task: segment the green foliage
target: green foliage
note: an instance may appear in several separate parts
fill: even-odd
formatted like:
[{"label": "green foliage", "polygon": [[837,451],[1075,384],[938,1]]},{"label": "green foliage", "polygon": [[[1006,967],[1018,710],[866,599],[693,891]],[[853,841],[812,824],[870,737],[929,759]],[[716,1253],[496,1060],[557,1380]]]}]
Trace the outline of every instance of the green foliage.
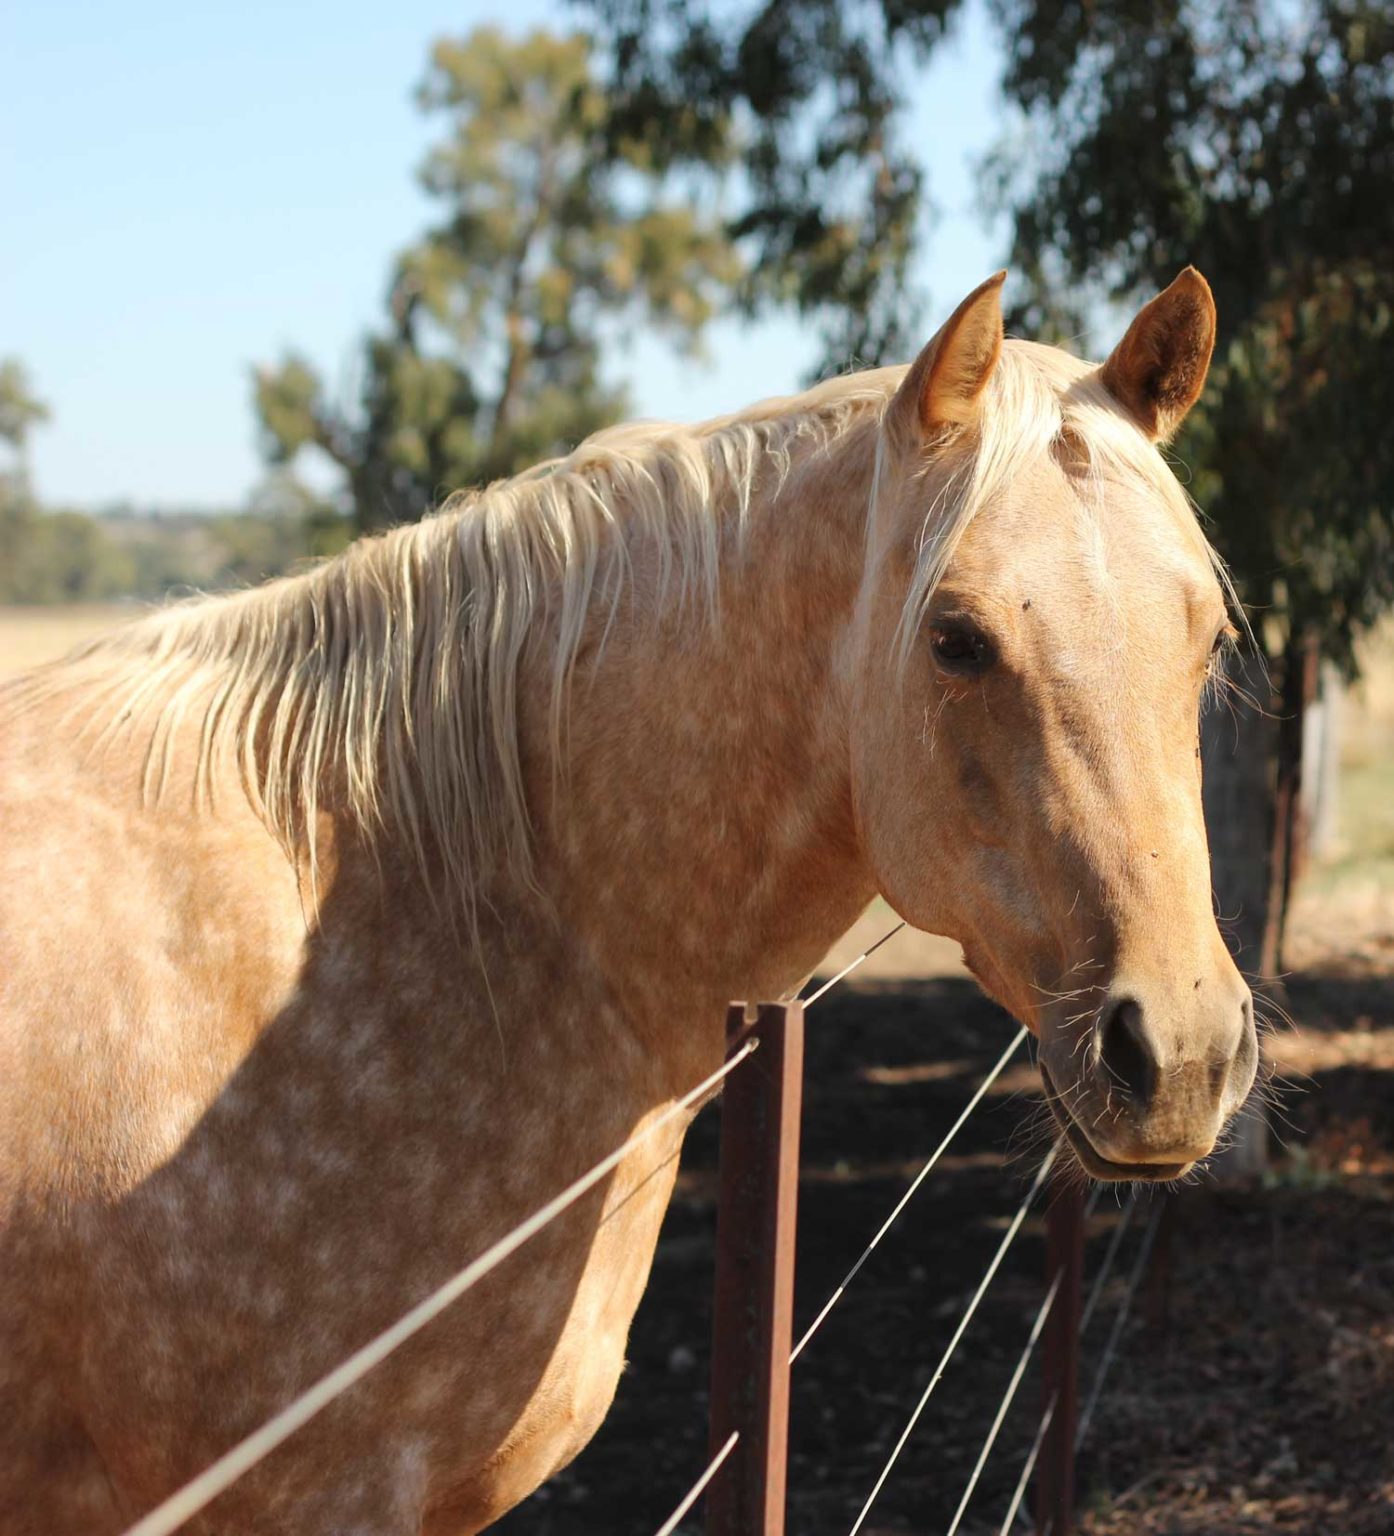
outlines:
[{"label": "green foliage", "polygon": [[1212,518],[1217,539],[1237,576],[1247,604],[1264,616],[1274,652],[1295,636],[1314,636],[1325,652],[1351,668],[1354,642],[1394,603],[1394,440],[1389,433],[1389,359],[1394,353],[1394,290],[1388,276],[1348,263],[1341,270],[1313,275],[1303,291],[1280,294],[1255,313],[1220,357],[1208,397],[1182,447],[1196,466],[1195,493]]},{"label": "green foliage", "polygon": [[293,355],[256,375],[256,403],[269,459],[286,464],[311,445],[342,466],[359,525],[368,528],[419,517],[453,489],[510,473],[563,450],[623,412],[625,396],[598,375],[602,338],[617,321],[647,325],[691,349],[740,269],[721,226],[690,204],[664,196],[664,182],[643,154],[618,152],[605,137],[606,100],[593,72],[588,41],[537,31],[516,42],[494,27],[481,27],[462,39],[437,42],[418,96],[423,110],[446,121],[447,132],[422,167],[423,185],[442,206],[442,220],[397,258],[388,301],[389,324],[365,340],[360,397],[346,409],[331,402],[311,365]]},{"label": "green foliage", "polygon": [[[348,520],[286,473],[274,475],[259,489],[248,512],[211,516],[199,513],[138,515],[123,509],[98,517],[75,511],[43,509],[30,486],[23,455],[30,429],[48,418],[48,410],[36,400],[19,362],[0,362],[0,438],[14,450],[12,467],[0,472],[0,604],[59,604],[131,598],[158,599],[177,589],[213,589],[250,584],[286,571],[307,558],[335,554],[347,544],[353,531]],[[275,404],[287,429],[306,408],[304,395],[297,401],[293,373]]]},{"label": "green foliage", "polygon": [[279,462],[292,460],[302,447],[316,443],[325,428],[320,424],[323,408],[321,383],[312,366],[292,354],[276,369],[258,369],[255,378],[256,403],[261,425]]},{"label": "green foliage", "polygon": [[997,8],[1010,53],[1007,87],[1027,113],[1034,156],[1015,142],[998,158],[999,186],[1016,194],[1013,265],[1028,276],[1027,325],[1052,319],[1068,327],[1090,290],[1133,300],[1193,261],[1215,288],[1222,329],[1211,385],[1179,448],[1195,469],[1195,492],[1214,518],[1216,537],[1275,657],[1307,635],[1348,663],[1354,638],[1394,599],[1394,450],[1387,432],[1394,276],[1394,10],[1366,0],[1302,0],[1290,6],[1249,0],[1221,8],[1176,0],[1160,8],[1133,0],[999,0]]},{"label": "green foliage", "polygon": [[29,431],[48,417],[48,409],[32,392],[26,371],[21,363],[14,359],[0,359],[0,441],[22,453],[27,443]]},{"label": "green foliage", "polygon": [[125,594],[134,580],[134,566],[96,520],[78,512],[42,512],[25,491],[8,481],[0,486],[0,603],[65,603],[102,600]]},{"label": "green foliage", "polygon": [[959,7],[959,0],[765,0],[719,7],[682,0],[583,0],[594,11],[614,81],[606,128],[613,145],[660,168],[683,166],[711,183],[734,160],[742,166],[741,205],[726,228],[750,260],[741,292],[747,311],[788,304],[817,322],[822,340],[821,372],[898,359],[912,346],[917,315],[908,291],[908,269],[921,216],[922,173],[918,157],[896,137],[896,118],[914,79],[902,65],[925,57]]}]

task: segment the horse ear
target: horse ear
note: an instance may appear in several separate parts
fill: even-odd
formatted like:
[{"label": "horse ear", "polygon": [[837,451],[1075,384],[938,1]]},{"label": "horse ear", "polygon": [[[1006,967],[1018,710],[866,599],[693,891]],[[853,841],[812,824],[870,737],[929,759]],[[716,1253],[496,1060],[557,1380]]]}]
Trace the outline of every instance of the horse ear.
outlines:
[{"label": "horse ear", "polygon": [[981,284],[962,301],[947,322],[925,346],[898,389],[889,413],[911,442],[922,443],[925,439],[971,422],[979,410],[981,395],[1000,357],[1003,335],[1000,293],[1007,272],[1001,271]]},{"label": "horse ear", "polygon": [[1169,438],[1190,410],[1204,387],[1215,340],[1216,308],[1208,283],[1195,268],[1187,266],[1165,291],[1144,306],[1102,368],[1102,382],[1133,417],[1153,441]]}]

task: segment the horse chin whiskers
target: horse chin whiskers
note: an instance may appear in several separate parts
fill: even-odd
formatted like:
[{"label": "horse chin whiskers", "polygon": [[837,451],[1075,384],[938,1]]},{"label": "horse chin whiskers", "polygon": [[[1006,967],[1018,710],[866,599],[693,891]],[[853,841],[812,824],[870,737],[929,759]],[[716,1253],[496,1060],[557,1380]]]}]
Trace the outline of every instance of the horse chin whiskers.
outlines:
[{"label": "horse chin whiskers", "polygon": [[[1122,1163],[1106,1157],[1097,1150],[1090,1136],[1055,1085],[1045,1062],[1039,1064],[1047,1105],[1063,1140],[1071,1153],[1070,1164],[1079,1166],[1085,1176],[1101,1182],[1152,1184],[1170,1184],[1190,1173],[1195,1166],[1195,1161],[1172,1163]],[[1107,1100],[1095,1120],[1095,1128],[1110,1106]],[[1082,1085],[1077,1082],[1074,1092]]]}]

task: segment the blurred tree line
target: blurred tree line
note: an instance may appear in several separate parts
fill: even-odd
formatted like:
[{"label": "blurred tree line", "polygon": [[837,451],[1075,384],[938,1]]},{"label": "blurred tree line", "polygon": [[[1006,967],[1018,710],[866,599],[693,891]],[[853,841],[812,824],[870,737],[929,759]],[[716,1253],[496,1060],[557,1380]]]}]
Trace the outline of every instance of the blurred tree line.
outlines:
[{"label": "blurred tree line", "polygon": [[250,584],[284,572],[306,558],[335,552],[351,538],[351,524],[338,512],[285,475],[269,477],[246,510],[226,513],[144,513],[121,507],[97,516],[77,511],[42,507],[32,488],[26,453],[32,431],[49,419],[49,408],[39,400],[21,363],[11,359],[0,361],[0,441],[7,458],[0,466],[0,603],[47,604],[159,598],[183,588],[215,589]]}]

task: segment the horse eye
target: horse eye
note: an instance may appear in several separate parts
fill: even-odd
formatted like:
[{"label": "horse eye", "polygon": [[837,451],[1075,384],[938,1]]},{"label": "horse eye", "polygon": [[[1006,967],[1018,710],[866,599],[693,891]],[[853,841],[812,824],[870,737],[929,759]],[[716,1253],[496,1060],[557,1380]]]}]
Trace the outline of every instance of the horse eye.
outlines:
[{"label": "horse eye", "polygon": [[1212,645],[1209,657],[1209,665],[1211,669],[1216,667],[1223,655],[1231,649],[1238,637],[1238,633],[1232,624],[1226,622],[1217,632]]},{"label": "horse eye", "polygon": [[931,631],[931,646],[935,660],[943,670],[958,675],[976,675],[986,670],[994,658],[991,646],[986,637],[976,630],[964,625],[945,625]]}]

